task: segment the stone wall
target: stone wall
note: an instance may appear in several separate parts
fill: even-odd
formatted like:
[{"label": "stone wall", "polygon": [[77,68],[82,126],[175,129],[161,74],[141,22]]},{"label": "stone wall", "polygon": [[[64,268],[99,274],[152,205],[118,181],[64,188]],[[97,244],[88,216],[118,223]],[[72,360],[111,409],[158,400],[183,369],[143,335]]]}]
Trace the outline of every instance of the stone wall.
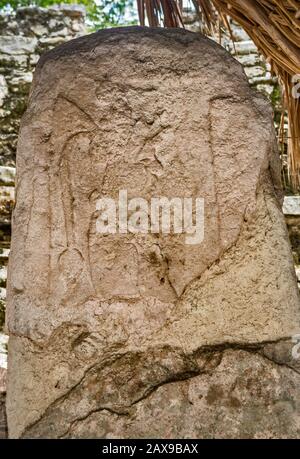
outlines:
[{"label": "stone wall", "polygon": [[67,8],[61,9],[53,8],[49,9],[33,7],[21,8],[15,13],[11,15],[0,15],[0,127],[1,131],[0,144],[0,166],[14,166],[17,139],[20,119],[26,107],[28,94],[32,78],[32,73],[41,54],[52,47],[85,33],[83,10],[76,8]]}]

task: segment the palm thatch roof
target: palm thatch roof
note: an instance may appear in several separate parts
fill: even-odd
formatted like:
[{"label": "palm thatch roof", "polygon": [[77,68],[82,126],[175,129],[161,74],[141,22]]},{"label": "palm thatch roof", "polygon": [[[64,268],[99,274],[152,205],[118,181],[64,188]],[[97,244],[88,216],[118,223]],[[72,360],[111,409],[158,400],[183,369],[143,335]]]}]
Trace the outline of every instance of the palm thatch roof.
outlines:
[{"label": "palm thatch roof", "polygon": [[[295,84],[300,78],[300,0],[191,0],[195,8],[205,22],[205,30],[208,35],[218,31],[220,24],[230,29],[228,16],[241,25],[256,45],[259,51],[271,65],[273,73],[277,75],[283,90],[285,107],[288,112],[289,127],[288,138],[288,171],[291,184],[295,192],[300,189],[300,102],[295,89]],[[184,27],[182,13],[183,9],[182,0],[137,0],[140,22],[144,26],[146,17],[150,26]],[[294,76],[299,74],[299,78]]]}]

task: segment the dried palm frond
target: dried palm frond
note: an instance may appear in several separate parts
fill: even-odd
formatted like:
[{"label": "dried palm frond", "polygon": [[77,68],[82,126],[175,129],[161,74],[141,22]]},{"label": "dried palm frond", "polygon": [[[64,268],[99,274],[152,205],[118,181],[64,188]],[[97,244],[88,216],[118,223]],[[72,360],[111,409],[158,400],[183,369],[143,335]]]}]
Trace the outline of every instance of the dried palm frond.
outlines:
[{"label": "dried palm frond", "polygon": [[[228,16],[241,25],[270,64],[273,71],[277,76],[285,94],[286,108],[288,112],[289,129],[288,140],[288,154],[289,174],[292,186],[294,190],[300,189],[300,107],[299,98],[295,98],[295,91],[293,91],[293,76],[300,73],[300,0],[193,0],[197,12],[201,12],[202,19],[205,21],[207,33],[217,32],[220,22],[229,29]],[[183,27],[182,12],[182,2],[178,0],[137,0],[141,25],[145,24],[145,13],[150,26]]]},{"label": "dried palm frond", "polygon": [[182,11],[182,7],[181,3],[176,0],[137,0],[138,12],[141,25],[145,25],[145,12],[150,26],[156,27],[162,24],[166,27],[182,27],[183,25],[181,11]]}]

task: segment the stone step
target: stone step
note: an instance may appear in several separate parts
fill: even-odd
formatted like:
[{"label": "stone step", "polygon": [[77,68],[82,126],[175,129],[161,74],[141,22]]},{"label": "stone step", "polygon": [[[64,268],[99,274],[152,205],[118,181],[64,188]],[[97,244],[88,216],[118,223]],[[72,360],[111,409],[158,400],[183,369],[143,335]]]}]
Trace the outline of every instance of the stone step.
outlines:
[{"label": "stone step", "polygon": [[6,166],[0,166],[0,185],[10,186],[14,186],[15,180],[16,169],[14,167]]},{"label": "stone step", "polygon": [[7,352],[8,336],[1,332],[0,333],[0,368],[7,368]]},{"label": "stone step", "polygon": [[0,247],[0,265],[6,264],[7,261],[9,256],[10,249],[5,247]]},{"label": "stone step", "polygon": [[258,53],[258,52],[257,48],[252,40],[245,40],[245,41],[233,43],[230,41],[226,44],[226,49],[230,51],[232,54],[237,55],[242,55],[249,54]]},{"label": "stone step", "polygon": [[6,286],[7,274],[7,267],[5,266],[0,266],[0,287],[4,287]]},{"label": "stone step", "polygon": [[11,216],[15,201],[15,190],[14,186],[0,186],[0,240],[7,240],[7,235],[10,236]]},{"label": "stone step", "polygon": [[296,216],[299,215],[300,217],[300,196],[285,196],[283,206],[283,213],[286,215]]}]

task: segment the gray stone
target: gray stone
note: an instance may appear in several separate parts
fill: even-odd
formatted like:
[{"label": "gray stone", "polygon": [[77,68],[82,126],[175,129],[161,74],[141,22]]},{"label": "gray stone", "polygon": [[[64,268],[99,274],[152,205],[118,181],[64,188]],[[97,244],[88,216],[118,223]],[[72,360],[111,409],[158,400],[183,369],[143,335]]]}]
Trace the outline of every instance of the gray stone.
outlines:
[{"label": "gray stone", "polygon": [[13,186],[15,182],[15,175],[16,171],[14,167],[10,167],[0,166],[0,184],[8,186],[9,185]]},{"label": "gray stone", "polygon": [[35,66],[37,63],[40,57],[40,55],[38,54],[31,54],[29,60],[30,58],[30,65]]},{"label": "gray stone", "polygon": [[249,67],[254,66],[260,64],[261,66],[261,61],[260,57],[258,53],[252,53],[254,54],[235,55],[235,58],[243,65],[247,67]]},{"label": "gray stone", "polygon": [[285,196],[283,204],[283,210],[284,214],[289,215],[299,215],[300,217],[300,196]]},{"label": "gray stone", "polygon": [[15,75],[10,81],[10,85],[15,86],[19,87],[20,85],[27,84],[31,84],[32,80],[32,72],[23,72],[18,75],[19,74],[15,73],[16,77]]},{"label": "gray stone", "polygon": [[15,54],[11,55],[7,54],[0,54],[0,61],[2,65],[4,64],[5,66],[26,68],[28,60],[28,55],[26,54]]},{"label": "gray stone", "polygon": [[[8,336],[1,332],[0,333],[0,368],[7,368],[7,352]],[[4,387],[4,380],[0,378],[0,391],[4,392],[4,388],[6,392],[6,387]]]},{"label": "gray stone", "polygon": [[0,266],[0,285],[1,285],[6,282],[7,276],[7,267],[5,266]]},{"label": "gray stone", "polygon": [[248,54],[257,53],[257,49],[255,45],[252,40],[245,41],[239,42],[233,44],[233,43],[229,41],[228,43],[228,47],[230,51],[234,54],[243,55]]},{"label": "gray stone", "polygon": [[59,36],[53,36],[49,37],[42,37],[40,40],[40,44],[47,45],[52,45],[52,46],[60,44],[64,42],[65,41],[63,37]]},{"label": "gray stone", "polygon": [[275,86],[274,84],[268,84],[264,83],[266,84],[258,84],[256,85],[256,89],[261,92],[266,94],[267,96],[271,96],[273,94]]},{"label": "gray stone", "polygon": [[41,24],[35,24],[31,26],[32,33],[33,32],[37,37],[47,36],[48,34],[48,28],[45,26]]},{"label": "gray stone", "polygon": [[0,38],[0,53],[12,55],[21,55],[25,53],[33,53],[37,45],[37,39],[34,37],[10,36],[5,36],[1,35]]},{"label": "gray stone", "polygon": [[266,71],[260,66],[250,66],[252,67],[247,67],[245,68],[245,72],[248,78],[251,79],[255,77],[260,77],[265,75]]}]

